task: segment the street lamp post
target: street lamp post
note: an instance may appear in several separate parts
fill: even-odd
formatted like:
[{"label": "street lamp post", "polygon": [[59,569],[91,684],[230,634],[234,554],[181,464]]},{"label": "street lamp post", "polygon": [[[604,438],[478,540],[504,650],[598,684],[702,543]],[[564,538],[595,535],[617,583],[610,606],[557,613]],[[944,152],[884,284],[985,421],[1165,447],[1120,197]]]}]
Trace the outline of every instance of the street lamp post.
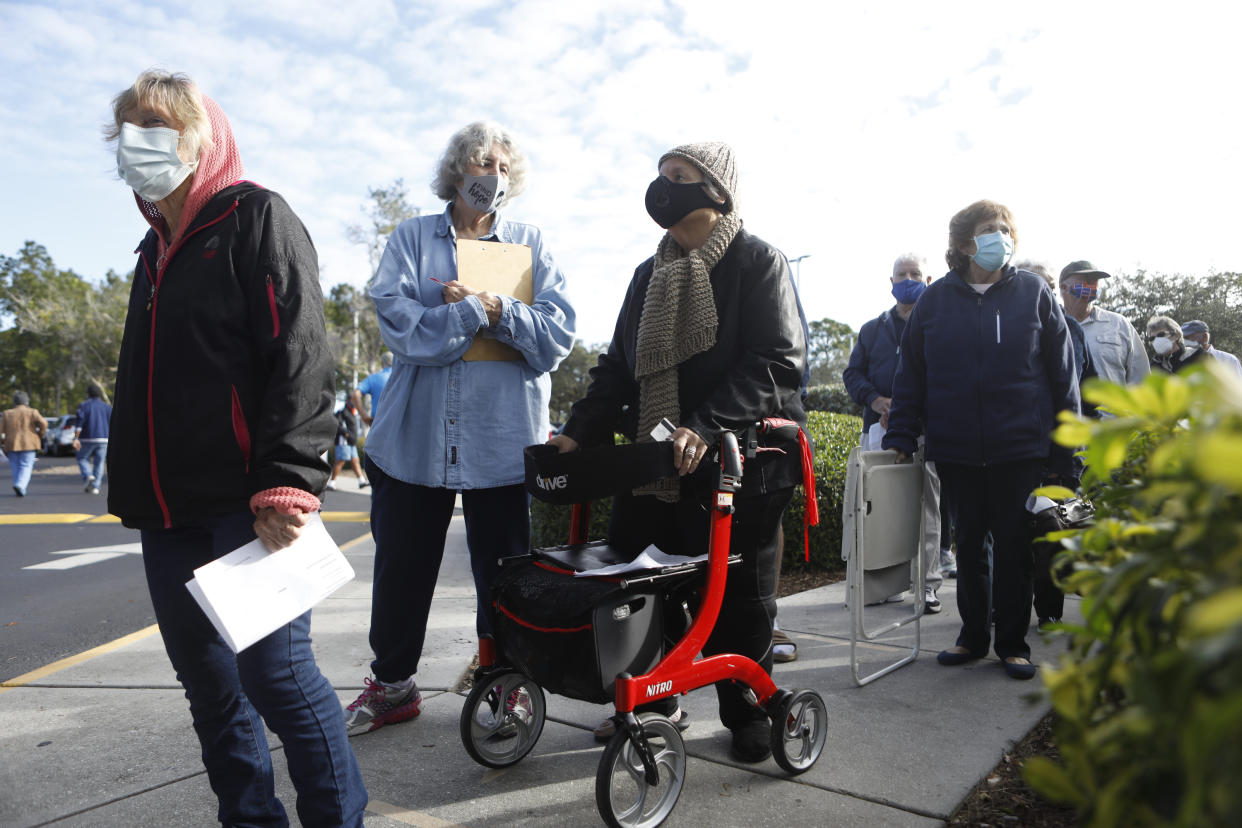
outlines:
[{"label": "street lamp post", "polygon": [[812,254],[805,254],[795,258],[789,259],[789,263],[797,265],[795,272],[795,285],[800,292],[800,265],[801,261],[809,257]]}]

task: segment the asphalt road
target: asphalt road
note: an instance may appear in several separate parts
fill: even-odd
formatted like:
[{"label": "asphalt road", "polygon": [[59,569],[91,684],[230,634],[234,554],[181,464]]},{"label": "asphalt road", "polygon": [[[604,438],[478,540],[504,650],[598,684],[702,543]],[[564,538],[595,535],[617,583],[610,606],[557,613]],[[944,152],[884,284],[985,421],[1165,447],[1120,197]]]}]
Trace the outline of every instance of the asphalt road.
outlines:
[{"label": "asphalt road", "polygon": [[[26,498],[15,497],[9,484],[7,462],[0,461],[0,614],[0,681],[5,681],[155,624],[145,582],[137,531],[127,529],[106,514],[106,495],[85,494],[74,459],[39,457]],[[369,510],[369,495],[352,491],[330,492],[326,510]],[[365,534],[370,528],[365,522],[327,522],[329,532],[339,545]]]}]

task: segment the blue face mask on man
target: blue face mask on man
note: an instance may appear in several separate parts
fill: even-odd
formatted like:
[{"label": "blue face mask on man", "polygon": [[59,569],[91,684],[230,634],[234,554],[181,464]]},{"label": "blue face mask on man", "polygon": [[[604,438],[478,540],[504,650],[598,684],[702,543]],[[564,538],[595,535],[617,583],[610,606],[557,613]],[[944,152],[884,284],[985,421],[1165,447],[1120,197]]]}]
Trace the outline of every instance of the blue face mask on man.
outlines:
[{"label": "blue face mask on man", "polygon": [[891,289],[892,294],[899,304],[907,305],[911,305],[915,303],[923,293],[927,286],[923,281],[916,279],[907,279],[894,283]]},{"label": "blue face mask on man", "polygon": [[999,231],[975,236],[977,251],[972,257],[973,261],[983,270],[990,273],[1001,269],[1008,262],[1014,251],[1014,245],[1012,239]]}]

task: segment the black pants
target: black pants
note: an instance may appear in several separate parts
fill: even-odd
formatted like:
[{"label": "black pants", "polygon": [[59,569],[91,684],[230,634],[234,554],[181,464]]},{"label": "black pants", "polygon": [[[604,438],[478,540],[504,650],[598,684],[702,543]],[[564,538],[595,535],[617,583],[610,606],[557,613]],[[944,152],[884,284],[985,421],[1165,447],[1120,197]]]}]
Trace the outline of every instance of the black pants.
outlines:
[{"label": "black pants", "polygon": [[1035,613],[1038,618],[1060,619],[1063,615],[1064,607],[1064,593],[1053,581],[1052,560],[1060,550],[1059,545],[1046,542],[1035,544],[1033,581],[1034,589],[1034,605]]},{"label": "black pants", "polygon": [[[981,657],[989,650],[994,591],[996,628],[995,653],[1002,658],[1014,657],[1029,658],[1031,652],[1025,640],[1030,622],[1032,602],[1032,559],[1028,514],[1024,508],[1028,494],[1040,484],[1044,461],[1039,459],[980,467],[937,462],[943,488],[948,491],[954,511],[958,569],[957,598],[962,625],[956,644]],[[986,543],[990,532],[993,543]]]},{"label": "black pants", "polygon": [[[370,643],[375,656],[371,666],[374,675],[383,682],[399,682],[415,673],[421,656],[432,599],[457,494],[455,490],[414,485],[390,477],[368,458],[365,468],[373,489],[371,519],[375,548]],[[468,545],[477,598],[476,628],[480,635],[491,634],[490,590],[500,558],[528,552],[530,535],[529,498],[521,484],[485,489],[465,490],[461,493]]]},{"label": "black pants", "polygon": [[[736,498],[731,534],[730,552],[743,556],[740,564],[730,568],[720,614],[714,629],[703,648],[703,654],[734,653],[754,659],[770,674],[772,669],[772,627],[776,612],[775,592],[780,560],[779,529],[782,515],[792,497],[792,487],[746,498]],[[625,555],[635,556],[652,543],[665,553],[695,556],[708,552],[709,511],[699,499],[688,494],[688,487],[683,487],[683,499],[671,504],[650,496],[618,495],[614,500],[609,542]],[[765,715],[747,703],[739,686],[730,681],[716,683],[721,723],[734,730]],[[665,619],[666,629],[676,632],[684,631],[684,620],[675,614]],[[664,712],[671,712],[671,702]]]}]

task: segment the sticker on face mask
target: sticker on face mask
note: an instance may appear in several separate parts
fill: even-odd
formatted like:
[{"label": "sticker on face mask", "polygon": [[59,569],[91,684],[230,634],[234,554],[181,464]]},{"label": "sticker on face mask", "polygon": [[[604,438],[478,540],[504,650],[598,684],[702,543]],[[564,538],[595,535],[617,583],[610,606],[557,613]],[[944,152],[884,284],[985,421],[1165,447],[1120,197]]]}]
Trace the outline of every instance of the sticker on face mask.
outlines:
[{"label": "sticker on face mask", "polygon": [[1073,296],[1088,300],[1095,299],[1098,294],[1098,286],[1092,285],[1085,283],[1072,284],[1069,288],[1069,293]]}]

